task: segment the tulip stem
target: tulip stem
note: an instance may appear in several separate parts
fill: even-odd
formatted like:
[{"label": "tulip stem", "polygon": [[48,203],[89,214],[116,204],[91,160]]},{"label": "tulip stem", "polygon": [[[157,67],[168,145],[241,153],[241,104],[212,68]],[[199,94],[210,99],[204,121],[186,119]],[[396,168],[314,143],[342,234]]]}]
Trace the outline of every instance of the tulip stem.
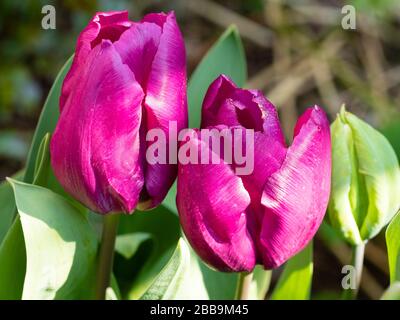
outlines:
[{"label": "tulip stem", "polygon": [[252,282],[253,274],[252,272],[248,273],[249,272],[241,272],[243,273],[239,273],[235,299],[238,300],[247,300],[249,299],[251,283]]},{"label": "tulip stem", "polygon": [[352,264],[355,270],[355,284],[354,288],[352,288],[345,290],[344,294],[344,298],[347,300],[353,300],[357,298],[358,293],[361,281],[363,267],[364,257],[365,247],[365,243],[364,243],[353,246],[352,251]]},{"label": "tulip stem", "polygon": [[103,228],[99,254],[97,278],[96,295],[96,300],[105,300],[106,290],[110,285],[111,275],[113,267],[114,250],[118,224],[119,220],[119,214],[109,214],[104,216]]}]

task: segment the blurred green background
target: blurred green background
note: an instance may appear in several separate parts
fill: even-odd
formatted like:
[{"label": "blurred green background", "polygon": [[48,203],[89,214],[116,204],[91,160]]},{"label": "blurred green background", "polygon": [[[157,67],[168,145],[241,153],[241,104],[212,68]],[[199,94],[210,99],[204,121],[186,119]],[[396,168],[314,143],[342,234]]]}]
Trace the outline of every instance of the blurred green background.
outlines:
[{"label": "blurred green background", "polygon": [[[248,66],[248,78],[247,87],[261,89],[278,108],[284,129],[289,141],[297,117],[308,106],[319,103],[333,120],[343,102],[348,109],[386,134],[399,156],[400,145],[400,0],[360,0],[346,1],[324,0],[212,0],[138,1],[132,0],[90,0],[72,1],[27,0],[23,1],[1,0],[0,7],[0,181],[22,168],[29,148],[30,141],[46,96],[57,73],[68,57],[73,53],[77,36],[96,11],[128,9],[131,19],[139,19],[147,12],[175,10],[186,44],[189,74],[226,27],[233,23],[237,25],[244,44]],[[341,275],[338,268],[345,262],[349,253],[346,247],[329,237],[330,231],[323,225],[322,241],[316,243],[316,277],[324,281],[314,281],[320,291],[330,295],[339,287]],[[379,237],[367,249],[366,270],[362,286],[362,295],[366,298],[376,298],[387,285],[387,265],[383,238]],[[56,30],[45,30],[41,28],[42,7],[49,4],[56,8]],[[344,30],[341,23],[343,16],[342,7],[347,4],[353,5],[356,10],[356,30]]]}]

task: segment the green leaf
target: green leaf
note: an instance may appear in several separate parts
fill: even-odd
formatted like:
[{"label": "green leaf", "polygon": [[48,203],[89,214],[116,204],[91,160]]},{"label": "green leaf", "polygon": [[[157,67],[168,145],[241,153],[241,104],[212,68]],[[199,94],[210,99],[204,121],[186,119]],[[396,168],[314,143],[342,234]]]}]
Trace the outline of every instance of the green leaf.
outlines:
[{"label": "green leaf", "polygon": [[389,287],[383,294],[381,298],[381,300],[400,300],[400,282],[393,282]]},{"label": "green leaf", "polygon": [[173,185],[172,185],[163,202],[162,205],[166,207],[167,209],[176,214],[178,214],[178,211],[176,205],[176,200],[177,186],[177,182],[175,181]]},{"label": "green leaf", "polygon": [[33,182],[32,184],[44,187],[54,192],[59,194],[73,203],[83,214],[90,211],[80,203],[78,202],[61,187],[53,172],[50,161],[50,146],[51,134],[46,132],[39,146],[35,163],[34,176]]},{"label": "green leaf", "polygon": [[[97,276],[99,260],[98,255],[91,265],[87,275],[85,279],[80,284],[74,292],[73,298],[71,295],[74,300],[95,300],[96,298],[97,280]],[[111,280],[110,287],[117,298],[117,300],[121,300],[121,295],[117,281],[114,274],[112,272],[111,276]]]},{"label": "green leaf", "polygon": [[251,284],[249,298],[253,300],[263,300],[265,297],[269,287],[271,279],[272,274],[272,270],[264,270],[263,266],[257,265],[253,271],[253,278]]},{"label": "green leaf", "polygon": [[308,246],[287,262],[274,290],[271,297],[272,300],[306,300],[310,298],[313,270],[313,247],[311,242]]},{"label": "green leaf", "polygon": [[59,115],[59,99],[61,92],[62,83],[71,65],[73,57],[70,57],[61,69],[54,82],[44,105],[34,134],[26,165],[26,169],[24,181],[28,183],[32,183],[34,178],[34,172],[37,156],[42,139],[48,132],[52,133],[54,131]]},{"label": "green leaf", "polygon": [[[15,201],[11,185],[7,181],[3,181],[0,185],[0,205],[1,203],[0,212],[0,244],[1,244],[13,222],[15,214]],[[13,176],[14,179],[19,180],[23,178],[24,172],[20,171]]]},{"label": "green leaf", "polygon": [[217,271],[212,269],[200,260],[200,258],[197,258],[199,262],[205,285],[210,299],[213,300],[230,300],[234,299],[236,291],[237,283],[238,278],[236,273],[225,273]]},{"label": "green leaf", "polygon": [[400,210],[395,216],[389,225],[386,231],[386,239],[388,255],[390,275],[390,282],[393,283],[396,281],[400,281]]},{"label": "green leaf", "polygon": [[163,206],[160,206],[152,210],[144,212],[136,211],[132,216],[124,215],[120,217],[119,236],[137,234],[139,238],[146,234],[149,239],[139,242],[135,252],[130,259],[126,259],[121,252],[121,247],[117,248],[118,253],[115,258],[114,271],[119,283],[123,298],[136,299],[140,298],[151,284],[170,258],[181,234],[178,216]]},{"label": "green leaf", "polygon": [[112,288],[110,287],[109,286],[106,290],[106,295],[105,300],[118,300],[118,298],[116,294]]},{"label": "green leaf", "polygon": [[207,293],[204,287],[201,273],[196,260],[192,258],[190,249],[184,240],[181,238],[175,251],[168,263],[154,281],[149,288],[141,298],[144,300],[174,300],[181,299],[208,299]]},{"label": "green leaf", "polygon": [[23,239],[22,229],[19,216],[14,222],[9,230],[0,247],[0,300],[16,300],[21,299],[26,269],[26,255],[24,237]]},{"label": "green leaf", "polygon": [[243,86],[246,80],[247,74],[247,69],[245,56],[242,43],[237,28],[231,25],[223,34],[207,53],[193,73],[190,79],[188,86],[189,123],[189,127],[194,128],[200,126],[201,112],[201,108],[204,96],[209,86],[220,74],[224,74],[228,76],[239,86]]},{"label": "green leaf", "polygon": [[400,120],[399,118],[392,119],[388,124],[387,124],[383,127],[381,129],[382,132],[392,146],[395,151],[398,158],[400,158]]},{"label": "green leaf", "polygon": [[143,242],[148,240],[152,238],[151,234],[146,233],[142,232],[137,232],[139,233],[133,233],[120,235],[116,237],[115,251],[122,255],[125,259],[129,259],[132,258],[137,251],[139,247]]},{"label": "green leaf", "polygon": [[48,169],[50,165],[50,158],[49,147],[51,135],[48,132],[43,138],[41,142],[38,150],[37,157],[35,164],[34,177],[33,184],[40,186],[46,186],[48,178],[48,173],[49,173]]},{"label": "green leaf", "polygon": [[59,195],[47,189],[9,179],[13,187],[18,211],[21,223],[26,250],[26,271],[22,299],[66,299],[73,298],[80,285],[85,279],[95,260],[97,248],[97,242],[95,233],[91,228],[86,217],[68,201]]},{"label": "green leaf", "polygon": [[[116,298],[116,300],[121,300],[121,293],[115,276],[113,272],[111,275],[111,288]],[[94,284],[97,285],[97,283]],[[96,266],[97,268],[97,263]],[[97,276],[97,273],[96,274]]]}]

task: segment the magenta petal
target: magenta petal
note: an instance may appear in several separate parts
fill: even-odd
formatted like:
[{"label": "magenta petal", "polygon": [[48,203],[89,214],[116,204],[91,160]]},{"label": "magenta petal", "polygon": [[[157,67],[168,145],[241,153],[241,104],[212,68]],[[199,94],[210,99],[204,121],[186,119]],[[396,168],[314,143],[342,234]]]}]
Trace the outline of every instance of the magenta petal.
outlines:
[{"label": "magenta petal", "polygon": [[252,174],[242,177],[252,189],[258,188],[260,193],[267,177],[268,177],[280,167],[286,152],[284,137],[279,121],[278,115],[275,107],[263,96],[262,92],[255,90],[246,90],[238,88],[227,76],[221,75],[211,84],[206,94],[203,105],[202,122],[202,128],[209,128],[222,125],[230,127],[241,127],[255,130],[254,140],[254,154],[248,156],[253,156],[254,164],[254,170]]},{"label": "magenta petal", "polygon": [[138,161],[139,155],[139,130],[141,119],[141,105],[144,95],[142,90],[129,67],[123,64],[119,55],[110,41],[104,41],[101,45],[91,50],[84,65],[80,66],[74,90],[70,95],[61,113],[59,121],[51,141],[51,161],[56,176],[65,189],[89,208],[100,213],[106,213],[112,211],[120,211],[131,212],[136,206],[143,183],[143,173]]},{"label": "magenta petal", "polygon": [[206,94],[203,104],[201,128],[203,128],[220,125],[233,126],[240,126],[258,131],[261,131],[263,122],[262,117],[262,111],[257,104],[253,102],[254,95],[252,91],[239,88],[225,75],[221,75],[211,84]]},{"label": "magenta petal", "polygon": [[131,27],[133,22],[129,20],[127,11],[112,11],[110,12],[102,12],[96,14],[92,21],[96,23],[99,28],[99,31],[96,37],[90,43],[92,48],[99,44],[104,40],[110,40],[112,43],[118,40],[124,31]]},{"label": "magenta petal", "polygon": [[[147,131],[155,128],[159,128],[164,131],[168,138],[168,129],[171,121],[176,123],[177,132],[187,127],[188,122],[186,88],[186,62],[184,42],[173,13],[167,14],[152,15],[146,20],[155,20],[158,16],[159,22],[165,17],[165,21],[162,25],[162,32],[157,52],[154,57],[146,88],[145,107],[144,115]],[[145,184],[147,193],[152,200],[150,207],[156,206],[163,200],[174,180],[176,175],[177,166],[173,164],[147,164],[145,172]],[[170,147],[167,140],[166,151]]]},{"label": "magenta petal", "polygon": [[256,210],[260,205],[261,196],[266,179],[273,173],[280,168],[286,153],[286,149],[283,134],[276,109],[264,96],[260,91],[254,90],[245,90],[237,87],[227,76],[221,75],[212,83],[205,97],[203,105],[202,122],[202,127],[210,128],[219,124],[223,124],[230,127],[254,129],[254,153],[246,155],[248,158],[252,157],[254,162],[254,171],[250,174],[241,176],[245,186],[251,197],[253,210]]},{"label": "magenta petal", "polygon": [[265,183],[269,177],[281,167],[286,155],[286,148],[280,142],[261,132],[255,132],[254,143],[254,171],[249,175],[240,176],[246,189],[251,197],[251,206],[255,223],[252,225],[254,229],[259,230],[255,233],[259,233],[264,215],[261,203],[261,199],[263,192]]},{"label": "magenta petal", "polygon": [[223,124],[229,126],[240,126],[240,123],[238,122],[235,108],[230,102],[229,104],[231,98],[234,94],[236,86],[226,75],[221,75],[212,82],[207,91],[203,102],[202,113],[201,128],[204,128]]},{"label": "magenta petal", "polygon": [[211,126],[223,125],[232,126],[240,126],[257,131],[263,132],[283,145],[284,145],[284,136],[279,121],[278,115],[276,109],[271,102],[266,99],[260,90],[249,90],[238,88],[226,75],[220,75],[210,86],[207,92],[203,104],[201,128],[205,128]]},{"label": "magenta petal", "polygon": [[134,73],[136,79],[141,85],[144,91],[146,89],[148,78],[155,55],[157,51],[160,40],[162,30],[157,24],[145,22],[146,23],[136,23],[128,30],[122,34],[120,38],[115,44],[115,48],[119,53],[123,62],[129,66]]},{"label": "magenta petal", "polygon": [[160,13],[150,13],[144,16],[141,22],[148,22],[156,24],[161,27],[163,27],[169,17],[173,16],[175,20],[174,12],[171,12],[167,14],[162,12]]},{"label": "magenta petal", "polygon": [[[247,209],[250,203],[250,198],[239,177],[235,176],[229,165],[222,163],[205,165],[199,164],[179,164],[178,173],[177,196],[177,205],[182,226],[186,236],[196,251],[207,263],[221,271],[251,271],[255,264],[255,251],[252,239],[247,229]],[[207,148],[204,143],[193,138],[186,144],[193,144],[199,151]]]},{"label": "magenta petal", "polygon": [[285,146],[285,139],[279,120],[278,114],[276,108],[270,101],[266,99],[262,92],[257,90],[258,91],[253,91],[254,96],[252,101],[257,104],[262,111],[263,127],[263,134],[268,136],[271,140],[275,140],[279,144],[282,146]]},{"label": "magenta petal", "polygon": [[263,263],[266,268],[275,268],[304,248],[314,235],[321,223],[327,207],[330,189],[331,163],[331,151],[329,123],[323,110],[317,107],[307,110],[299,120],[295,132],[295,137],[293,143],[288,150],[286,157],[280,169],[270,176],[266,183],[262,198],[262,204],[265,208],[263,221],[260,236],[260,247]]},{"label": "magenta petal", "polygon": [[253,173],[247,176],[242,176],[246,186],[250,193],[252,198],[252,202],[260,203],[261,193],[266,180],[270,175],[280,168],[286,154],[286,148],[283,133],[279,122],[278,113],[272,103],[268,101],[260,91],[247,90],[252,94],[252,100],[246,105],[248,106],[251,104],[256,105],[262,112],[262,131],[256,131],[254,135],[254,153],[253,157],[254,161],[254,169]]},{"label": "magenta petal", "polygon": [[104,39],[109,40],[113,42],[117,40],[123,32],[129,28],[132,24],[132,22],[128,20],[128,11],[114,11],[112,12],[100,12],[95,15],[84,30],[79,35],[72,65],[63,83],[62,92],[60,99],[60,111],[62,110],[70,93],[73,89],[74,80],[78,70],[83,66],[91,50]]}]

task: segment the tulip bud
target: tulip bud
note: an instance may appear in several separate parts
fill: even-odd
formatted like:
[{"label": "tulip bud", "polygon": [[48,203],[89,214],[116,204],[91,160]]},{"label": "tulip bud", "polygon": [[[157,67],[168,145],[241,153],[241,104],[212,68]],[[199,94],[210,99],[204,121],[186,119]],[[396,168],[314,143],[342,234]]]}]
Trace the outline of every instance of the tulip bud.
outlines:
[{"label": "tulip bud", "polygon": [[[320,225],[324,216],[328,202],[330,188],[331,154],[329,123],[323,110],[316,106],[308,109],[298,120],[294,133],[292,146],[286,147],[276,109],[263,95],[260,91],[239,89],[231,80],[224,76],[219,76],[210,86],[203,102],[201,130],[193,132],[188,141],[184,142],[181,147],[199,154],[210,151],[221,158],[219,163],[203,162],[179,163],[178,168],[177,195],[177,205],[182,226],[186,236],[197,253],[211,266],[222,271],[251,271],[257,264],[261,264],[267,269],[276,268],[305,247],[312,238]],[[219,152],[211,148],[204,134],[205,130],[215,129],[217,133],[227,129],[240,134],[230,139],[234,142],[243,138],[241,131],[254,130],[253,141],[245,141],[244,145],[250,143],[255,147],[245,157],[254,159],[253,172],[237,171],[238,164],[234,156],[232,162],[225,159],[226,150]],[[233,150],[238,146],[233,143]]]},{"label": "tulip bud", "polygon": [[51,142],[51,162],[56,176],[66,191],[93,211],[104,213],[122,211],[130,214],[139,203],[141,209],[151,208],[161,203],[175,179],[177,167],[172,164],[151,164],[146,161],[146,132],[156,128],[162,130],[168,136],[169,122],[174,121],[178,131],[187,127],[186,70],[184,43],[173,13],[148,14],[139,22],[128,21],[128,12],[97,13],[79,36],[72,66],[64,81],[60,101],[60,117]]},{"label": "tulip bud", "polygon": [[385,137],[365,122],[345,110],[344,105],[337,118],[331,125],[332,143],[332,188],[328,211],[330,224],[342,234],[347,241],[354,245],[360,244],[377,235],[399,209],[400,201],[400,174],[398,161],[394,151]]}]

